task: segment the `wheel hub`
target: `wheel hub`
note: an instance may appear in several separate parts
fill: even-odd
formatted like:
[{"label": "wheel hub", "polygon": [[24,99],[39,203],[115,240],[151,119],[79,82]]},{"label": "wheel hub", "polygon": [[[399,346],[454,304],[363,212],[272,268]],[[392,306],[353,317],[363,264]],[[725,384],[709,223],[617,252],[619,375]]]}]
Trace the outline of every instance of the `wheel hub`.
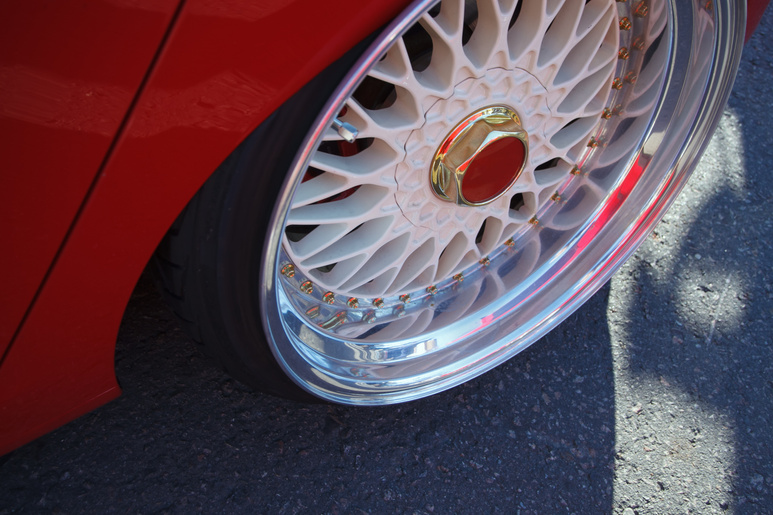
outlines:
[{"label": "wheel hub", "polygon": [[451,131],[436,151],[430,170],[430,181],[434,194],[443,200],[462,206],[475,207],[489,204],[501,196],[513,185],[520,175],[526,162],[528,151],[528,136],[514,110],[505,106],[492,106],[477,111],[466,118]]}]

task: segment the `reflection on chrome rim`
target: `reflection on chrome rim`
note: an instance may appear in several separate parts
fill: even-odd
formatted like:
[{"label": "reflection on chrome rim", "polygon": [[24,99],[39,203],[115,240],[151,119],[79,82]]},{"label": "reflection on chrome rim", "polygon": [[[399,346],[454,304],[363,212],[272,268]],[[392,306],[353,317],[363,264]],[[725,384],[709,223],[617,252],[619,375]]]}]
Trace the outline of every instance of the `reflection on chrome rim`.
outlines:
[{"label": "reflection on chrome rim", "polygon": [[[623,3],[610,0],[541,2],[445,0],[417,2],[375,41],[335,94],[307,138],[275,209],[263,267],[262,315],[275,356],[286,372],[303,388],[322,398],[348,404],[380,404],[412,400],[458,384],[510,358],[560,322],[601,286],[649,232],[679,192],[714,127],[732,85],[742,43],[743,6],[656,0]],[[481,206],[453,205],[433,194],[429,177],[432,158],[449,131],[472,113],[493,104],[510,106],[528,134],[528,160],[514,184],[496,200]],[[359,129],[351,143],[332,128],[334,118]]]}]

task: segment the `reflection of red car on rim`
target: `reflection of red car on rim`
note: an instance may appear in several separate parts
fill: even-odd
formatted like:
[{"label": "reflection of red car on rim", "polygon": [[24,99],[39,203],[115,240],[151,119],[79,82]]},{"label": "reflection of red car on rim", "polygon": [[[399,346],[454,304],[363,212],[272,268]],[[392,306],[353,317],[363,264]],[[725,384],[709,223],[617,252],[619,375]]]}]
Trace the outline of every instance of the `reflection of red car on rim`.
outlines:
[{"label": "reflection of red car on rim", "polygon": [[[191,333],[240,380],[285,395],[313,395],[333,402],[368,405],[412,400],[457,385],[516,354],[566,317],[601,285],[648,234],[678,193],[711,135],[729,93],[744,40],[745,6],[732,0],[669,2],[662,0],[476,0],[342,2],[214,0],[94,0],[77,3],[42,0],[3,6],[0,64],[2,287],[0,291],[0,453],[8,451],[119,395],[113,360],[115,335],[132,288],[151,257],[166,297]],[[759,20],[767,0],[750,0],[747,35]]]}]

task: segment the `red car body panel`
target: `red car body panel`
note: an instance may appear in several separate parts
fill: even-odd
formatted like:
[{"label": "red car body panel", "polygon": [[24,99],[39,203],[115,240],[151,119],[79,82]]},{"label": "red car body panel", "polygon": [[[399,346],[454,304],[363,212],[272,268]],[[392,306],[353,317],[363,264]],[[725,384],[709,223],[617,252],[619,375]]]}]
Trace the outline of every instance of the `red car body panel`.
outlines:
[{"label": "red car body panel", "polygon": [[[4,292],[0,305],[3,313],[1,346],[8,346],[0,366],[0,453],[6,452],[119,395],[114,370],[114,343],[125,305],[145,264],[172,221],[219,163],[263,120],[313,76],[400,11],[405,3],[383,0],[358,3],[306,1],[270,2],[191,0],[183,5],[124,125],[120,126],[177,7],[168,4],[154,31],[129,18],[126,25],[89,28],[96,20],[78,26],[82,14],[74,3],[55,3],[61,9],[37,37],[56,48],[57,31],[82,33],[84,47],[101,46],[112,32],[123,41],[144,38],[142,62],[136,65],[133,88],[124,87],[100,137],[72,153],[84,157],[78,170],[62,170],[61,154],[48,152],[48,141],[55,140],[64,149],[73,144],[73,129],[61,121],[55,104],[30,124],[41,133],[48,115],[60,134],[27,136],[27,145],[46,145],[30,164],[23,161],[31,152],[16,152],[13,175],[4,166],[3,193],[7,200],[2,237],[20,249],[2,267],[4,279],[23,268],[28,275]],[[96,60],[82,65],[82,79],[73,78],[77,88],[88,89],[88,74],[106,58],[97,51]],[[104,52],[119,64],[126,57],[122,52],[105,45]],[[43,242],[32,242],[29,235],[42,230],[48,231]],[[43,48],[50,59],[57,59],[57,49]],[[59,175],[60,182],[46,188],[46,181]],[[17,15],[32,20],[35,9]],[[157,18],[159,9],[154,2],[147,2]],[[77,111],[77,100],[62,108]],[[4,138],[16,129],[3,126]],[[123,2],[92,2],[109,6]],[[34,254],[35,263],[24,264]]]},{"label": "red car body panel", "polygon": [[[290,2],[231,0],[188,0],[178,6],[177,0],[93,0],[83,3],[40,0],[3,15],[0,25],[4,51],[0,57],[0,123],[3,169],[0,181],[0,235],[7,249],[0,261],[4,287],[0,294],[0,455],[116,397],[120,392],[114,373],[114,344],[123,312],[140,273],[173,220],[216,167],[256,126],[316,74],[403,9],[407,1],[375,0],[353,4],[341,1],[295,0]],[[750,0],[750,26],[755,27],[768,0]],[[36,20],[27,28],[17,21]]]},{"label": "red car body panel", "polygon": [[747,42],[756,29],[770,0],[747,0],[747,14],[746,37]]},{"label": "red car body panel", "polygon": [[0,9],[0,96],[0,152],[3,172],[0,176],[0,231],[4,247],[13,251],[0,253],[0,276],[3,286],[0,290],[0,357],[5,350],[40,285],[118,130],[163,38],[179,0],[137,3],[95,0],[73,3],[49,0],[36,2],[7,2]]}]

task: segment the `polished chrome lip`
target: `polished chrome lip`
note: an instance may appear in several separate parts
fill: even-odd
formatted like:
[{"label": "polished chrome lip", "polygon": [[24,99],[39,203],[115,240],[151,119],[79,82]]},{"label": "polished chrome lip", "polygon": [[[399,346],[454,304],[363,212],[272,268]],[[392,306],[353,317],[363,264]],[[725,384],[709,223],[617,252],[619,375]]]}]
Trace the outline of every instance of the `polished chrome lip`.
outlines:
[{"label": "polished chrome lip", "polygon": [[[272,351],[281,367],[300,387],[321,398],[342,404],[373,405],[410,401],[444,390],[468,380],[494,367],[523,350],[567,317],[603,285],[648,235],[682,189],[718,122],[734,81],[743,42],[745,2],[715,2],[715,34],[712,70],[708,73],[709,87],[700,98],[691,131],[685,133],[682,146],[652,155],[663,135],[680,123],[675,113],[690,108],[688,93],[679,87],[691,77],[666,77],[666,92],[652,122],[640,155],[631,158],[634,166],[663,168],[664,172],[654,177],[644,177],[635,187],[652,193],[631,216],[618,208],[601,228],[596,239],[584,248],[579,247],[581,238],[599,219],[593,216],[564,253],[540,270],[548,277],[558,274],[550,286],[562,292],[550,304],[525,318],[532,321],[526,329],[505,324],[507,314],[536,292],[515,291],[489,307],[491,323],[485,327],[470,316],[443,333],[462,335],[469,329],[481,331],[477,337],[488,341],[463,361],[408,376],[390,379],[390,369],[400,367],[400,358],[384,363],[377,372],[384,372],[382,380],[373,380],[365,370],[361,379],[350,370],[340,374],[333,373],[337,363],[327,363],[321,368],[313,347],[332,344],[347,346],[346,342],[305,323],[294,311],[275,275],[282,227],[290,205],[294,184],[308,163],[315,142],[332,122],[338,109],[380,55],[436,1],[415,1],[370,47],[339,87],[317,119],[299,152],[271,217],[261,270],[263,288],[260,293],[260,313]],[[672,37],[676,38],[671,63],[690,58],[691,42],[679,38],[679,34],[690,33],[691,16],[679,16],[679,2],[672,0],[669,6]],[[570,274],[573,264],[568,256],[574,251],[586,252],[585,258],[596,264],[578,280]],[[411,339],[416,345],[437,346],[440,334]],[[305,342],[293,340],[296,333],[304,333]]]}]

